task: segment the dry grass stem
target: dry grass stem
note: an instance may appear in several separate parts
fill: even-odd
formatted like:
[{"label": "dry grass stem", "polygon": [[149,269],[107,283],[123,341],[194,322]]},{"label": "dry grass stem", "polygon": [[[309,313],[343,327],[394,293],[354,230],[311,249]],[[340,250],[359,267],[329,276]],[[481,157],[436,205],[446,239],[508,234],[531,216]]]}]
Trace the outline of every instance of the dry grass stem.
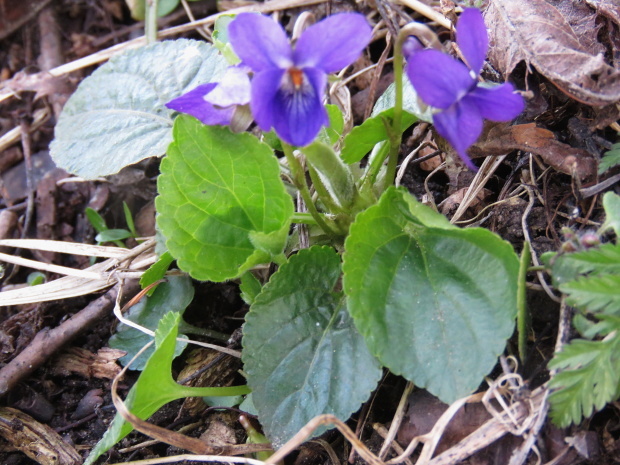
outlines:
[{"label": "dry grass stem", "polygon": [[435,22],[447,29],[452,29],[452,23],[449,19],[426,4],[418,0],[398,0],[397,4],[398,3],[408,7],[430,20]]},{"label": "dry grass stem", "polygon": [[408,381],[406,385],[393,418],[387,435],[379,453],[379,459],[384,460],[397,434],[404,417],[409,397],[414,388],[414,384],[412,382]]},{"label": "dry grass stem", "polygon": [[[265,13],[292,8],[304,7],[325,2],[327,0],[274,0],[266,3],[257,3],[217,13],[202,19],[166,29],[158,32],[158,38],[161,39],[170,37],[194,30],[199,27],[213,24],[221,15],[228,15],[254,11],[258,12]],[[105,61],[117,54],[123,51],[137,48],[146,45],[146,38],[142,36],[116,45],[79,59],[54,68],[42,74],[58,77]],[[4,82],[4,89],[0,89],[0,103],[16,94],[10,87],[11,80]]]},{"label": "dry grass stem", "polygon": [[484,187],[490,178],[501,164],[506,157],[506,155],[494,157],[487,157],[484,161],[480,169],[476,174],[464,196],[463,200],[450,221],[453,224],[458,221],[470,206],[473,201],[475,201],[478,194]]}]

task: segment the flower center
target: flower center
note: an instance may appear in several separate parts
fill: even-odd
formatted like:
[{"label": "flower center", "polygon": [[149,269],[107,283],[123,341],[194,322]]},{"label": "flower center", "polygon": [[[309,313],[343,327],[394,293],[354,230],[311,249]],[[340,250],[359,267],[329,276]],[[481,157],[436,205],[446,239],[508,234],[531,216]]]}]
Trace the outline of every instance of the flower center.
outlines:
[{"label": "flower center", "polygon": [[303,84],[303,71],[297,68],[293,67],[292,67],[288,69],[288,73],[295,90],[299,90]]}]

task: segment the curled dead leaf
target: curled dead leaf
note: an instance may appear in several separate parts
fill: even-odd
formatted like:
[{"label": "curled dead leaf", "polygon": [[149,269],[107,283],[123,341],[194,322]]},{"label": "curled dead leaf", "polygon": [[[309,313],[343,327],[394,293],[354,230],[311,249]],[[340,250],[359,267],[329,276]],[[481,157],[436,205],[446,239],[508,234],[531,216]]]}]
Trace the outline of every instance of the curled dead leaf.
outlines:
[{"label": "curled dead leaf", "polygon": [[538,127],[533,123],[511,126],[503,125],[497,125],[490,129],[475,145],[470,148],[469,152],[472,157],[504,154],[512,150],[521,150],[533,153],[541,157],[543,161],[558,171],[584,179],[592,178],[596,175],[597,161],[590,153],[585,150],[572,147],[556,139],[554,133],[546,129]]},{"label": "curled dead leaf", "polygon": [[598,50],[587,49],[560,10],[546,0],[526,0],[517,2],[513,0],[491,0],[484,19],[490,31],[490,45],[489,60],[503,74],[510,74],[519,62],[524,61],[535,68],[561,90],[576,100],[592,106],[604,106],[620,101],[620,71],[607,64]]}]

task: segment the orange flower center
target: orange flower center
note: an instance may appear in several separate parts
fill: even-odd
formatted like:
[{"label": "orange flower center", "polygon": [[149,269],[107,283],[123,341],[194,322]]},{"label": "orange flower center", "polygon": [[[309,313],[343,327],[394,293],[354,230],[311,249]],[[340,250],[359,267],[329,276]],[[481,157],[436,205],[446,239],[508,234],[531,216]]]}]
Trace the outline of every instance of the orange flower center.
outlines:
[{"label": "orange flower center", "polygon": [[289,75],[294,86],[296,90],[300,89],[303,83],[303,74],[302,70],[295,68],[289,68],[288,71]]}]

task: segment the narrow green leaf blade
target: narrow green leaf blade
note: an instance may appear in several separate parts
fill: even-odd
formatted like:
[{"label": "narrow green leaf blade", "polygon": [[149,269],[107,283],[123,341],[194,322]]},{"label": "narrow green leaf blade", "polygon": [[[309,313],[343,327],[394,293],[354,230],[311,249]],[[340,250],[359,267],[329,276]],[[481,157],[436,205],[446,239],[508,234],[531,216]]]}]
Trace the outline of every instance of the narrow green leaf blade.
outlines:
[{"label": "narrow green leaf blade", "polygon": [[101,232],[95,236],[95,240],[102,243],[107,242],[113,242],[126,239],[133,236],[130,231],[123,229],[108,229]]},{"label": "narrow green leaf blade", "polygon": [[183,115],[175,120],[174,141],[170,146],[167,157],[162,161],[158,183],[159,195],[156,199],[159,226],[167,239],[168,250],[177,260],[179,267],[198,280],[222,281],[236,277],[256,264],[268,262],[284,249],[293,211],[293,202],[280,178],[279,165],[270,148],[249,134],[234,134],[224,127],[204,125],[194,118]]},{"label": "narrow green leaf blade", "polygon": [[100,233],[109,229],[103,217],[95,210],[89,207],[85,208],[85,214],[87,218],[95,230]]},{"label": "narrow green leaf blade", "polygon": [[200,85],[220,78],[227,65],[226,60],[214,48],[203,42],[180,39],[175,41],[159,42],[115,56],[84,80],[66,104],[55,129],[55,138],[50,147],[52,157],[58,166],[70,172],[86,178],[92,178],[112,174],[124,167],[148,157],[163,155],[171,139],[173,111],[166,108],[165,103]]},{"label": "narrow green leaf blade", "polygon": [[[259,412],[259,418],[268,436],[276,447],[280,447],[311,419],[320,414],[331,413],[345,421],[365,401],[381,376],[381,368],[367,348],[343,305],[343,295],[333,290],[340,276],[340,258],[333,249],[326,247],[315,247],[300,251],[274,274],[257,297],[245,319],[243,360],[254,402]],[[320,434],[325,428],[312,433]]]},{"label": "narrow green leaf blade", "polygon": [[143,289],[154,283],[158,281],[164,277],[170,265],[174,260],[171,254],[167,251],[159,257],[157,261],[146,270],[143,274],[140,279],[140,284]]},{"label": "narrow green leaf blade", "polygon": [[427,389],[445,402],[450,403],[476,389],[483,378],[493,367],[514,329],[517,297],[516,292],[519,266],[518,259],[511,246],[489,231],[481,228],[461,229],[444,225],[445,218],[420,204],[403,189],[388,188],[378,204],[359,214],[345,243],[343,284],[351,314],[370,349],[390,370]]}]

